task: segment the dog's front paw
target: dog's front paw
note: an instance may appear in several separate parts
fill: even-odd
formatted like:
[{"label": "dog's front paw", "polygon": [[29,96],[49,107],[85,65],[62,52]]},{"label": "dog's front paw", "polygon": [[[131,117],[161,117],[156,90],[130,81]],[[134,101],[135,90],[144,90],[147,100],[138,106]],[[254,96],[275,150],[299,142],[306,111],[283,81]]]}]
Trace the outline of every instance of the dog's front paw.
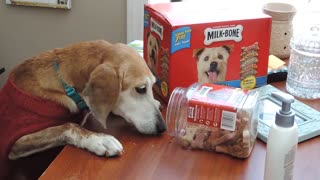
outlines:
[{"label": "dog's front paw", "polygon": [[83,148],[88,149],[89,151],[94,153],[100,156],[105,156],[109,157],[112,156],[121,155],[123,152],[123,148],[120,142],[114,137],[110,135],[102,134],[92,134],[87,138],[83,139],[83,143],[82,144]]}]

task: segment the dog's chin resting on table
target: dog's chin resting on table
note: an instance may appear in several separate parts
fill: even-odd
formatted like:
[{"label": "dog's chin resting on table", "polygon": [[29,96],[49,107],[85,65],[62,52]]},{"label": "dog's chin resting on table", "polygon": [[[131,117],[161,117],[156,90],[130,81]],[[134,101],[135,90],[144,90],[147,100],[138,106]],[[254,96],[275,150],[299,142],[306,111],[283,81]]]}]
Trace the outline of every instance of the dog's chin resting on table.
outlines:
[{"label": "dog's chin resting on table", "polygon": [[159,107],[160,103],[153,98],[152,86],[155,82],[155,78],[140,55],[129,47],[123,44],[112,44],[102,40],[71,44],[63,48],[57,48],[37,55],[23,62],[12,70],[6,83],[0,91],[0,119],[1,123],[0,130],[0,175],[4,176],[8,169],[8,165],[10,161],[58,146],[68,144],[85,149],[99,156],[115,156],[123,153],[123,148],[120,142],[114,137],[108,134],[92,132],[83,128],[78,124],[84,119],[77,104],[66,94],[63,83],[73,87],[79,94],[86,104],[90,113],[102,126],[106,127],[106,119],[111,112],[122,117],[136,128],[140,133],[153,135],[162,134],[166,129]]}]

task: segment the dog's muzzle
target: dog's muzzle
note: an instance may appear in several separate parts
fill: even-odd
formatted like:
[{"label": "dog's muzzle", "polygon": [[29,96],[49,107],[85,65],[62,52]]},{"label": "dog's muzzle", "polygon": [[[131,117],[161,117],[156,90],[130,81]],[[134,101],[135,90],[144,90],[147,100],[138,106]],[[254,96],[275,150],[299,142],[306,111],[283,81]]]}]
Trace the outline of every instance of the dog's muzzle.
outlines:
[{"label": "dog's muzzle", "polygon": [[217,77],[219,73],[219,71],[217,67],[218,67],[218,63],[214,61],[210,63],[210,66],[208,71],[204,73],[208,76],[208,77],[211,82],[215,82]]},{"label": "dog's muzzle", "polygon": [[218,72],[217,68],[218,64],[218,63],[214,61],[210,63],[210,67],[209,72]]}]

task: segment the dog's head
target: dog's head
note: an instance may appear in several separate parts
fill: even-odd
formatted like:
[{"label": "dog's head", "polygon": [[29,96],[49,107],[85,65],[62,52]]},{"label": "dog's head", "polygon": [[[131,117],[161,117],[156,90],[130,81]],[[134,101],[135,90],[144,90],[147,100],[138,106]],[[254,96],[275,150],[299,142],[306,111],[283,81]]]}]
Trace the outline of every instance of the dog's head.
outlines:
[{"label": "dog's head", "polygon": [[153,96],[152,87],[156,80],[143,59],[136,51],[123,44],[118,44],[112,45],[104,45],[105,52],[102,56],[101,64],[94,68],[94,69],[90,74],[90,76],[85,88],[82,93],[85,100],[97,120],[106,128],[106,120],[110,112],[123,117],[127,122],[131,123],[136,127],[138,131],[144,134],[159,134],[165,131],[166,129],[160,110],[160,104]]},{"label": "dog's head", "polygon": [[158,39],[150,33],[148,33],[147,36],[147,57],[148,65],[152,70],[156,70],[158,59],[158,54],[160,46],[160,43]]},{"label": "dog's head", "polygon": [[194,58],[196,58],[197,62],[198,78],[199,82],[204,83],[213,83],[219,81],[224,81],[225,79],[227,62],[230,54],[233,49],[233,44],[232,46],[228,46],[224,45],[225,46],[210,48],[205,48],[195,49],[193,53]]}]

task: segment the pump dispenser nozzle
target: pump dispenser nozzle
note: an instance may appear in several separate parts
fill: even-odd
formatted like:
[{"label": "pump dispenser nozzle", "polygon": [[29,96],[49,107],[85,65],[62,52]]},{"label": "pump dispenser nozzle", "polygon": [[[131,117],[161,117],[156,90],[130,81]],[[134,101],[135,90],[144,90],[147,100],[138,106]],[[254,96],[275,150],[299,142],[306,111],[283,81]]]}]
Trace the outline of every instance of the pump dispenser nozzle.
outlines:
[{"label": "pump dispenser nozzle", "polygon": [[289,127],[293,126],[294,122],[294,118],[295,114],[291,109],[291,103],[293,103],[295,99],[292,95],[286,93],[280,92],[273,92],[270,94],[282,103],[282,108],[276,114],[276,118],[275,123],[280,126],[283,127]]}]

